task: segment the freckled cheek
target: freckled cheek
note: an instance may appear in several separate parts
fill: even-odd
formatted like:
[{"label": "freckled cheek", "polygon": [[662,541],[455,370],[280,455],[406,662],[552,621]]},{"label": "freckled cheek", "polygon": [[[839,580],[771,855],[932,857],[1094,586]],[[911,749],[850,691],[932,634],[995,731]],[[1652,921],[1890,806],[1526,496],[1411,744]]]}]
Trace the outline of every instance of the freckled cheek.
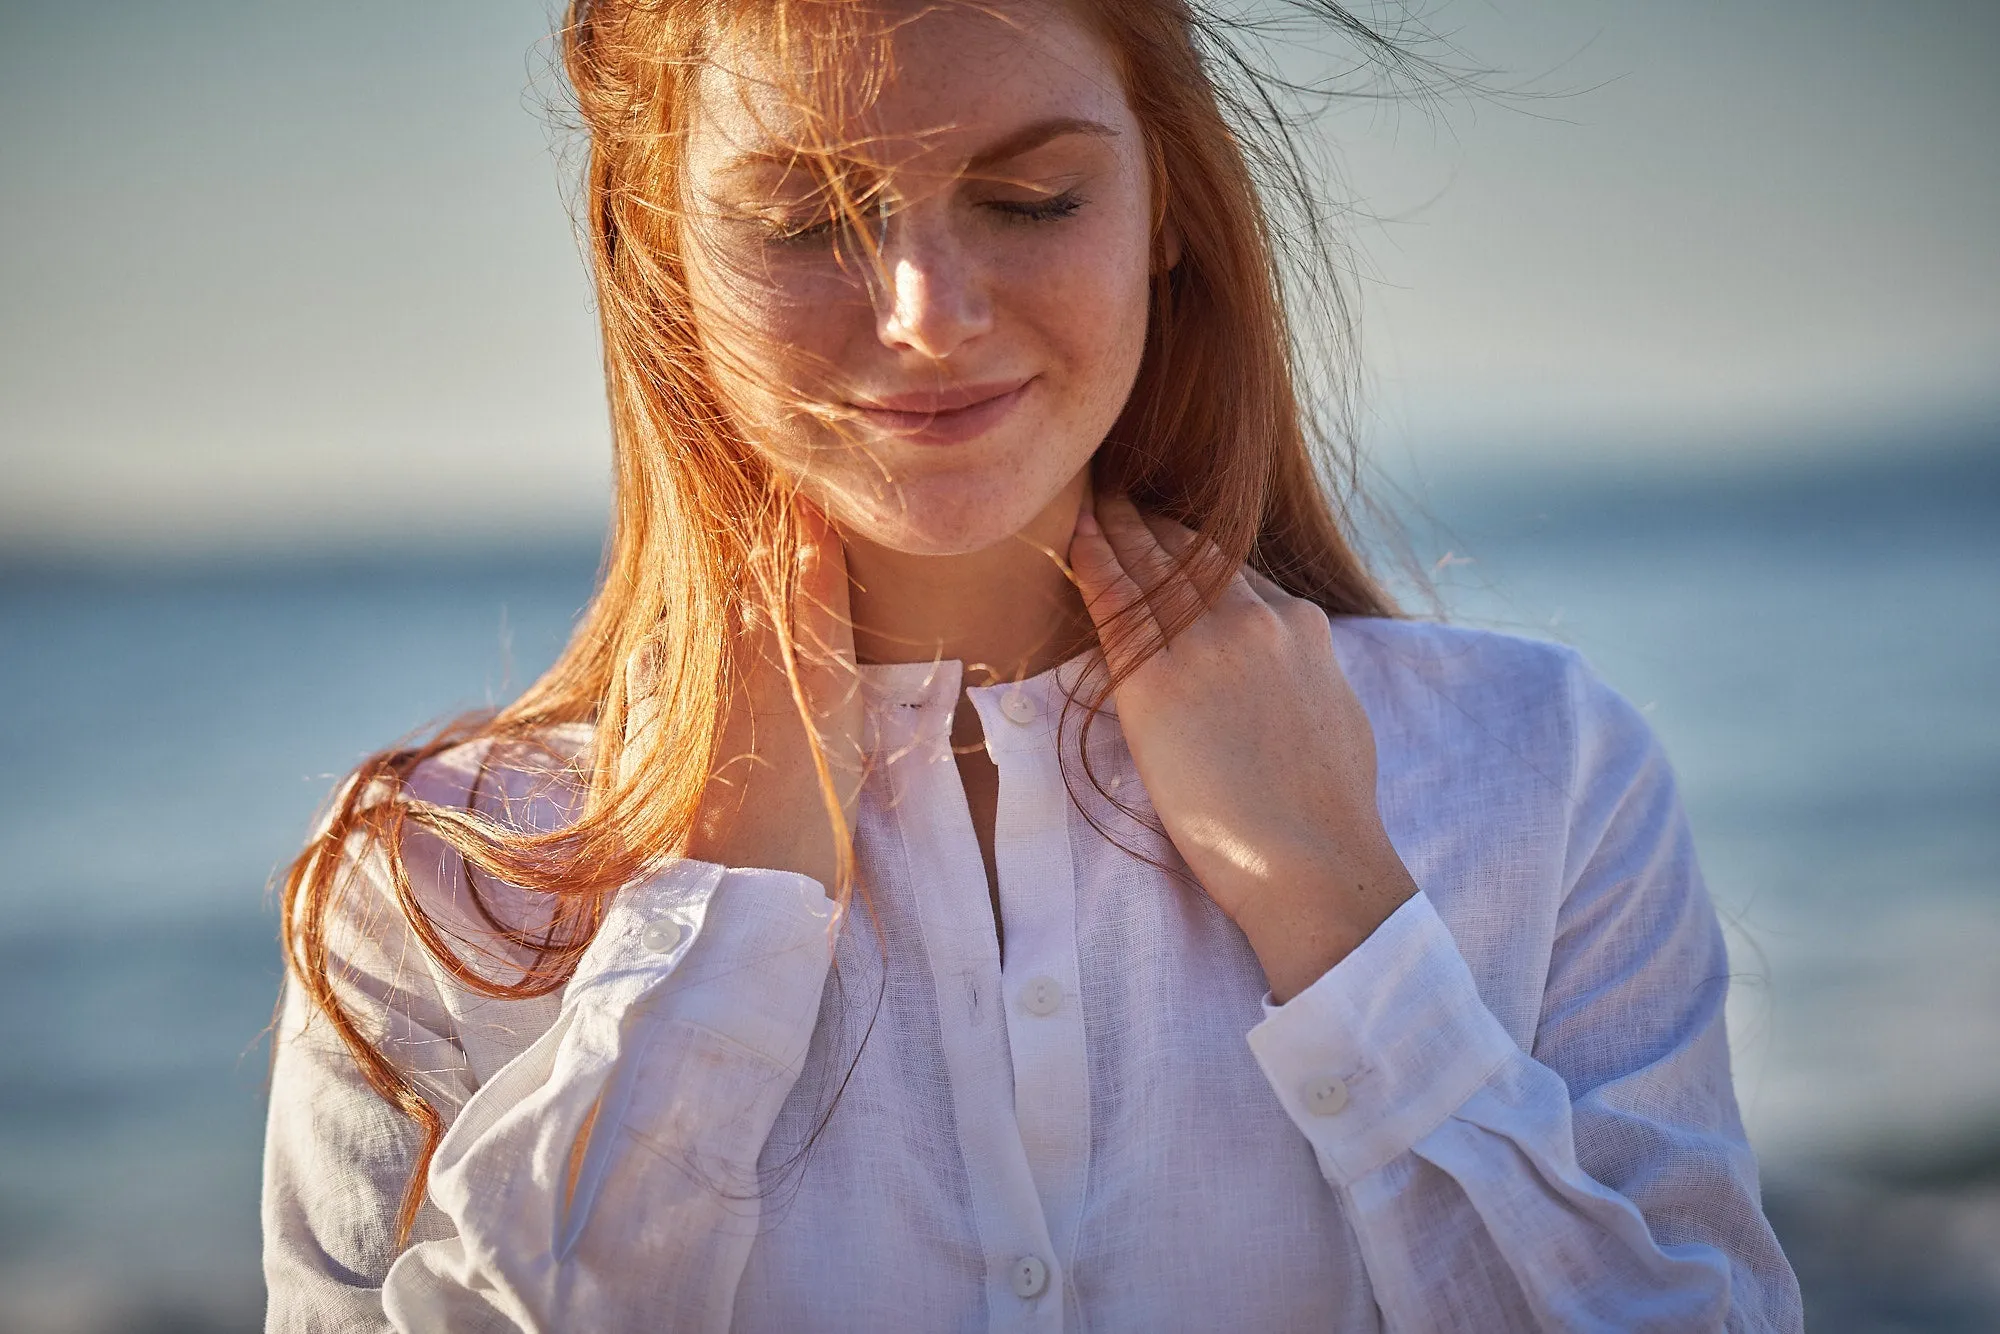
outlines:
[{"label": "freckled cheek", "polygon": [[798,384],[801,373],[809,380],[817,379],[814,362],[825,362],[839,368],[843,353],[857,338],[873,341],[874,313],[864,285],[836,276],[809,275],[755,287],[746,284],[732,295],[723,325],[732,332],[747,361],[782,372],[784,383]]},{"label": "freckled cheek", "polygon": [[780,276],[769,282],[740,281],[713,287],[704,294],[702,321],[705,337],[753,384],[738,384],[738,392],[797,394],[820,398],[829,369],[836,377],[842,372],[845,350],[858,338],[872,338],[872,309],[860,284],[810,275],[790,279]]},{"label": "freckled cheek", "polygon": [[[1032,271],[1021,272],[1010,289],[1014,314],[1038,330],[1070,378],[1093,381],[1125,378],[1142,352],[1149,299],[1149,278],[1143,252],[1124,244],[1075,247],[1043,258]],[[1116,394],[1121,402],[1128,384],[1092,386],[1101,394]]]}]

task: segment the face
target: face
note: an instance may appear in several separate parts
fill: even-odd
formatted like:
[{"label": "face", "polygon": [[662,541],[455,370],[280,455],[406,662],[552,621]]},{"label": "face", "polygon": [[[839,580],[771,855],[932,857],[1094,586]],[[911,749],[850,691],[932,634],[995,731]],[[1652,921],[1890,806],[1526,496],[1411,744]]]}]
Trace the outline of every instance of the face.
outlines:
[{"label": "face", "polygon": [[[850,535],[911,555],[953,555],[986,549],[1077,502],[1088,462],[1128,398],[1144,346],[1152,255],[1152,218],[1145,148],[1109,52],[1095,35],[1052,4],[913,5],[881,7],[894,26],[892,74],[871,103],[829,137],[856,148],[833,177],[795,158],[806,122],[773,88],[768,54],[725,42],[699,80],[689,132],[684,237],[697,323],[729,405],[749,439]],[[863,202],[860,226],[831,205],[834,190]]]}]

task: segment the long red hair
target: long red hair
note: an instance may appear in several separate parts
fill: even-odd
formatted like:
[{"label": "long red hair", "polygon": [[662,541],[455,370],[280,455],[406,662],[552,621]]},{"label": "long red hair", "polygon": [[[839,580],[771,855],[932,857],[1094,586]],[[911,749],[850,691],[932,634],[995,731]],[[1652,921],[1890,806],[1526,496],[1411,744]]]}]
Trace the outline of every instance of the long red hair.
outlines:
[{"label": "long red hair", "polygon": [[[284,877],[282,935],[292,983],[341,1038],[370,1084],[422,1127],[423,1147],[397,1219],[400,1237],[413,1226],[443,1119],[410,1075],[371,1041],[371,1022],[341,999],[330,925],[358,857],[378,858],[411,930],[437,963],[471,993],[514,1000],[549,994],[569,979],[610,895],[656,860],[685,846],[716,752],[737,616],[755,605],[785,628],[801,531],[793,495],[731,424],[696,332],[673,207],[681,188],[680,134],[703,55],[727,24],[749,22],[809,74],[857,57],[851,28],[857,0],[572,0],[559,36],[563,65],[589,145],[580,201],[600,314],[615,460],[615,502],[598,586],[561,658],[509,706],[458,720],[423,743],[370,755],[335,795],[322,825]],[[1393,613],[1345,531],[1352,470],[1341,396],[1352,361],[1347,317],[1321,210],[1296,170],[1286,123],[1220,23],[1180,0],[1074,0],[1116,55],[1151,161],[1157,237],[1178,236],[1178,262],[1157,264],[1145,353],[1130,400],[1093,461],[1095,483],[1199,530],[1220,553],[1219,575],[1245,561],[1335,616]],[[409,791],[417,767],[467,741],[531,748],[555,724],[594,724],[592,748],[566,775],[582,796],[576,817],[558,830],[525,829],[480,810],[423,802]],[[434,919],[404,864],[403,840],[422,830],[462,857],[468,873],[546,897],[550,911],[533,932],[491,917],[489,926],[534,962],[496,971],[497,951],[470,949]],[[640,763],[625,753],[629,667],[644,650],[662,719]],[[1316,418],[1298,391],[1300,347],[1311,347],[1315,382],[1335,390]],[[1305,5],[1382,53],[1395,49],[1331,4]],[[855,885],[848,846],[835,896],[844,907]],[[838,800],[827,782],[828,816],[844,836]]]}]

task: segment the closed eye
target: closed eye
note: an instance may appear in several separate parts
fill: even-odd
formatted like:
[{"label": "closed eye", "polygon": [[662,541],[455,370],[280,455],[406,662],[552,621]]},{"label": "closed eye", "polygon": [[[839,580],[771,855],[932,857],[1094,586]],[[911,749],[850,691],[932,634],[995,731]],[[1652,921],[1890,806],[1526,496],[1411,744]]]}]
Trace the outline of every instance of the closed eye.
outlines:
[{"label": "closed eye", "polygon": [[[1011,221],[1038,223],[1054,222],[1073,216],[1086,202],[1080,190],[1072,188],[1041,199],[1031,200],[989,200],[982,205]],[[795,220],[767,218],[763,221],[775,243],[803,245],[830,239],[834,233],[853,225],[854,217],[830,211]],[[885,220],[886,210],[878,205],[872,215],[879,221]]]},{"label": "closed eye", "polygon": [[1030,201],[991,201],[989,205],[1004,216],[1025,221],[1052,222],[1071,216],[1079,210],[1085,201],[1077,189],[1072,188],[1040,200]]},{"label": "closed eye", "polygon": [[853,226],[858,220],[872,217],[878,226],[885,220],[889,210],[888,194],[878,186],[855,198],[852,212],[836,208],[822,196],[820,201],[825,207],[790,217],[765,215],[758,219],[768,231],[771,240],[781,244],[806,243],[828,239],[837,231]]}]

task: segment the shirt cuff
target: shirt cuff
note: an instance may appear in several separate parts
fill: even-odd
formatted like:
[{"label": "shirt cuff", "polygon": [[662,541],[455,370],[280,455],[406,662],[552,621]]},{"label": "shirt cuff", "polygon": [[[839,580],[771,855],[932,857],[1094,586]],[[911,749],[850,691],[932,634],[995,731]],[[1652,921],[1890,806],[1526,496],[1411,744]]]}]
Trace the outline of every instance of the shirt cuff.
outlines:
[{"label": "shirt cuff", "polygon": [[1248,1033],[1249,1046],[1288,1114],[1313,1146],[1329,1179],[1346,1186],[1407,1152],[1467,1101],[1518,1047],[1484,1003],[1456,943],[1426,895],[1416,893],[1349,955],[1283,1006],[1265,1005],[1266,1018]]},{"label": "shirt cuff", "polygon": [[682,858],[619,890],[565,990],[563,1002],[623,1015],[641,1004],[670,1004],[674,1017],[704,1026],[791,1070],[803,1064],[832,953],[831,930],[835,908],[818,881],[802,874],[764,869],[738,869]]}]

